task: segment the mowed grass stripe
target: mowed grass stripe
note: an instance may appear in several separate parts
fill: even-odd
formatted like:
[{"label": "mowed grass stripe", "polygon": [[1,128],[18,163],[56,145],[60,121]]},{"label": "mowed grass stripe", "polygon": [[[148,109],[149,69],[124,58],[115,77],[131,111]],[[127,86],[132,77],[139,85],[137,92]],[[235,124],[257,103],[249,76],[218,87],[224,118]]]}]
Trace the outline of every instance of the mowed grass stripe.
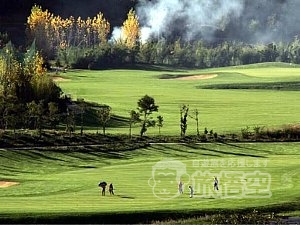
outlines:
[{"label": "mowed grass stripe", "polygon": [[[184,145],[153,145],[149,148],[126,152],[126,157],[119,159],[113,158],[108,154],[95,154],[88,157],[94,157],[93,164],[94,168],[81,168],[77,165],[89,165],[82,156],[74,160],[75,153],[59,154],[49,151],[42,156],[35,154],[37,162],[43,162],[46,167],[42,170],[35,169],[41,165],[33,161],[25,166],[22,162],[27,156],[18,152],[2,151],[0,170],[5,171],[13,160],[6,160],[12,156],[19,159],[19,163],[14,165],[15,173],[10,172],[5,176],[1,175],[1,179],[20,182],[19,185],[1,189],[0,195],[1,199],[0,214],[44,213],[48,214],[55,213],[99,213],[171,210],[199,210],[224,209],[236,209],[274,205],[298,201],[300,192],[299,177],[299,143],[265,144],[254,143],[256,144],[236,144],[232,145],[216,144]],[[220,190],[219,195],[211,196],[204,196],[200,189],[196,186],[205,184],[212,191],[212,176],[227,172],[253,173],[257,171],[270,174],[271,178],[270,190],[273,195],[269,198],[241,198],[239,193],[229,193],[228,198],[224,198],[225,187],[242,191],[239,178],[219,177],[220,183]],[[168,160],[177,160],[186,165],[186,172],[190,177],[184,176],[185,190],[183,195],[168,199],[162,199],[159,192],[153,184],[153,167],[163,159]],[[100,190],[97,185],[100,180],[111,182],[115,185],[115,196],[101,196]],[[162,176],[161,183],[156,183],[157,187],[166,188],[175,195],[177,194],[177,180]],[[210,176],[201,181],[193,180],[195,174],[200,171],[210,173]],[[195,183],[196,196],[190,200],[187,185]],[[242,166],[237,166],[244,161],[249,164]],[[206,159],[208,165],[202,166]]]},{"label": "mowed grass stripe", "polygon": [[[239,132],[241,128],[259,126],[273,127],[299,122],[300,96],[297,91],[257,90],[222,90],[198,89],[207,85],[253,84],[262,85],[266,83],[287,82],[300,82],[300,68],[283,64],[263,64],[246,67],[233,67],[213,69],[177,71],[121,70],[89,71],[88,70],[70,71],[63,75],[70,81],[58,82],[64,92],[71,94],[73,98],[83,98],[87,101],[91,101],[111,105],[113,114],[129,118],[129,111],[137,109],[137,101],[146,94],[153,96],[160,111],[152,116],[162,115],[164,119],[164,125],[161,131],[163,135],[180,135],[179,121],[179,108],[181,104],[189,105],[191,115],[196,108],[200,114],[200,131],[202,132],[205,127],[218,133],[231,132]],[[187,76],[201,74],[217,74],[218,76],[212,79],[192,80],[159,79],[164,74],[179,76]],[[196,122],[189,117],[187,134],[196,134]],[[128,127],[107,128],[107,133],[128,133]],[[158,134],[158,129],[148,129],[147,134],[152,135]],[[137,124],[133,134],[139,134],[139,128]]]}]

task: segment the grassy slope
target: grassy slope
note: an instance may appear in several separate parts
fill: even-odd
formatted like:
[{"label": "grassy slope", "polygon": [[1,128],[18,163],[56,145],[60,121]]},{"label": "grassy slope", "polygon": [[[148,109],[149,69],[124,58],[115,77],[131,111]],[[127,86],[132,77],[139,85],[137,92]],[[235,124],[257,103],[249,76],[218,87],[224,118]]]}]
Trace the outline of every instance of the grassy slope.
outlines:
[{"label": "grassy slope", "polygon": [[[108,104],[112,107],[113,113],[122,116],[128,117],[129,111],[136,108],[138,99],[147,94],[155,98],[157,105],[159,105],[159,114],[164,117],[164,126],[162,129],[162,134],[179,134],[179,104],[189,104],[191,111],[198,109],[200,113],[200,120],[201,130],[206,127],[219,133],[237,131],[247,126],[279,126],[284,124],[295,123],[299,122],[299,116],[300,106],[298,103],[300,99],[298,92],[290,91],[258,90],[216,90],[198,89],[199,87],[207,85],[239,83],[291,82],[300,82],[300,70],[299,66],[279,63],[280,64],[269,63],[237,67],[231,67],[214,69],[182,71],[182,70],[175,71],[141,70],[114,70],[94,71],[80,70],[70,71],[63,75],[71,80],[58,83],[66,93],[70,93],[75,98],[84,98],[85,100]],[[185,80],[159,79],[160,75],[167,75],[219,74],[216,78],[204,80]],[[189,119],[188,134],[195,134],[196,129],[194,120]],[[129,128],[112,128],[107,132],[116,133],[127,133]],[[148,134],[158,134],[158,129],[150,129]],[[138,128],[133,132],[138,133]]]},{"label": "grassy slope", "polygon": [[[141,149],[128,152],[103,152],[99,151],[84,152],[23,151],[0,150],[0,180],[10,180],[20,182],[20,185],[7,188],[1,188],[0,195],[1,200],[0,209],[1,218],[20,215],[49,216],[57,214],[65,216],[74,215],[132,212],[157,211],[185,211],[196,210],[205,211],[219,209],[244,209],[253,207],[270,206],[278,204],[286,204],[299,201],[300,197],[299,164],[299,143],[245,144],[225,144],[177,145],[154,145],[145,149]],[[206,183],[211,188],[212,176],[219,175],[221,196],[207,197],[200,197],[200,190],[196,189],[196,197],[190,200],[186,188],[185,195],[166,200],[157,198],[153,193],[159,193],[148,185],[149,180],[152,176],[152,168],[159,160],[173,158],[186,164],[187,173],[192,178],[195,172],[202,170],[211,172],[201,181],[195,179],[194,185]],[[269,198],[233,198],[239,194],[230,193],[227,199],[221,198],[224,196],[226,187],[232,190],[241,190],[240,178],[233,179],[219,174],[223,171],[250,173],[257,171],[271,174],[271,184],[270,189],[273,195]],[[116,196],[101,196],[97,184],[101,179],[114,183]],[[160,177],[162,185],[173,193],[177,193],[176,179],[170,181],[167,177]],[[241,166],[231,166],[230,162],[241,163],[244,159],[248,164]],[[184,176],[183,180],[188,186],[188,177]],[[219,161],[217,167],[214,160],[222,160],[223,164]],[[206,167],[203,162],[210,162]]]}]

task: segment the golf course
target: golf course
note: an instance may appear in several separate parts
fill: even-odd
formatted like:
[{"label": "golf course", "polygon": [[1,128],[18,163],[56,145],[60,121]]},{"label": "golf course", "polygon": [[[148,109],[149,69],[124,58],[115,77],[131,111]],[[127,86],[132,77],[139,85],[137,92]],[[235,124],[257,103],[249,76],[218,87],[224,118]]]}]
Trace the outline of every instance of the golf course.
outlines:
[{"label": "golf course", "polygon": [[[44,147],[39,149],[27,147],[13,148],[0,148],[0,222],[59,223],[69,222],[86,223],[149,223],[174,218],[181,218],[203,217],[217,213],[248,212],[274,213],[283,216],[300,216],[300,151],[300,142],[284,142],[279,140],[262,142],[221,142],[215,141],[191,143],[150,143],[144,147],[133,149],[123,148],[104,150],[99,146],[82,146],[78,149],[59,147],[55,149]],[[152,114],[155,119],[160,114],[164,119],[164,123],[159,132],[157,127],[150,127],[144,136],[180,136],[180,105],[189,105],[191,117],[196,109],[199,113],[199,128],[202,135],[206,127],[219,135],[241,134],[241,130],[247,128],[252,133],[257,126],[263,129],[280,129],[284,127],[300,125],[300,65],[284,63],[261,63],[242,66],[195,70],[154,66],[128,69],[86,70],[70,70],[57,74],[49,73],[64,92],[75,99],[109,105],[114,116],[125,121],[129,116],[130,111],[136,109],[138,100],[145,95],[153,96],[159,111]],[[130,129],[127,122],[116,124],[109,124],[105,130],[108,135],[127,135]],[[186,136],[196,135],[196,120],[189,116]],[[105,196],[101,195],[100,181],[114,184],[114,195],[110,195],[107,187]],[[180,179],[184,184],[184,194],[178,195],[178,183]],[[132,129],[132,135],[139,135],[140,125],[136,123]],[[219,178],[219,191],[213,189],[213,177]],[[83,131],[95,133],[95,129],[86,125]],[[194,196],[190,198],[189,185],[194,186]]]},{"label": "golf course", "polygon": [[[300,106],[298,103],[300,99],[299,91],[300,71],[300,66],[281,63],[263,63],[246,66],[199,70],[166,70],[156,67],[146,70],[107,70],[99,71],[77,70],[61,73],[62,79],[57,82],[66,94],[70,94],[74,99],[81,98],[87,101],[96,102],[109,105],[112,109],[112,114],[129,118],[129,111],[137,109],[137,101],[146,94],[154,98],[159,108],[158,114],[164,117],[164,125],[161,130],[161,135],[180,135],[180,105],[184,104],[189,106],[191,113],[197,109],[199,113],[199,120],[200,126],[219,133],[236,132],[247,126],[260,126],[273,127],[298,123]],[[128,126],[124,127],[108,128],[109,133],[128,133]],[[187,134],[196,135],[196,130],[195,120],[190,119]],[[158,134],[158,129],[149,129],[148,134]],[[261,85],[256,88],[255,84]]]}]

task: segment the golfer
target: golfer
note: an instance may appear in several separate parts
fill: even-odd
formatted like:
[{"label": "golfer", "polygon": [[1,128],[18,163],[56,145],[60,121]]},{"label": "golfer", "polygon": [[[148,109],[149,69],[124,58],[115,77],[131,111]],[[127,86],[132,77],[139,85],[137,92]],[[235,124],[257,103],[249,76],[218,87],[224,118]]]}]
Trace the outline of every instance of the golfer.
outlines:
[{"label": "golfer", "polygon": [[214,177],[214,190],[218,190],[218,181],[217,177]]},{"label": "golfer", "polygon": [[179,193],[182,194],[183,194],[183,183],[181,180],[178,185]]},{"label": "golfer", "polygon": [[109,191],[110,195],[114,195],[114,188],[112,183],[110,183],[109,187]]},{"label": "golfer", "polygon": [[98,186],[102,188],[102,196],[105,196],[105,191],[107,184],[104,180],[103,182],[100,182]]},{"label": "golfer", "polygon": [[190,198],[192,198],[194,194],[194,191],[192,186],[189,186],[190,192]]}]

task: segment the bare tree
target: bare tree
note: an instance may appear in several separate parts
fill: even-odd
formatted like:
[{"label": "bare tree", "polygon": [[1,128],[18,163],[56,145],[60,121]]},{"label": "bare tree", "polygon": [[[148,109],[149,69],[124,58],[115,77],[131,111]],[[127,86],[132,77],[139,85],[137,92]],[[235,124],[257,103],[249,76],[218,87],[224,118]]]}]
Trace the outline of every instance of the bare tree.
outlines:
[{"label": "bare tree", "polygon": [[200,136],[199,127],[199,113],[198,109],[195,109],[194,111],[194,115],[190,115],[190,117],[196,121],[196,128],[197,136],[199,137]]},{"label": "bare tree", "polygon": [[[101,106],[97,111],[98,118],[100,123],[102,126],[103,131],[103,135],[105,135],[107,123],[111,118],[111,107],[107,106]],[[97,132],[98,134],[98,131]]]},{"label": "bare tree", "polygon": [[189,106],[184,104],[180,106],[180,125],[181,133],[181,137],[184,137],[186,133],[187,127],[187,120],[189,108]]},{"label": "bare tree", "polygon": [[135,123],[140,122],[140,114],[137,112],[133,110],[131,110],[130,113],[129,129],[129,135],[131,138],[132,134],[132,125]]},{"label": "bare tree", "polygon": [[161,132],[161,130],[162,126],[163,128],[163,123],[164,121],[163,116],[159,115],[158,117],[157,115],[157,124],[159,131],[159,136]]}]

